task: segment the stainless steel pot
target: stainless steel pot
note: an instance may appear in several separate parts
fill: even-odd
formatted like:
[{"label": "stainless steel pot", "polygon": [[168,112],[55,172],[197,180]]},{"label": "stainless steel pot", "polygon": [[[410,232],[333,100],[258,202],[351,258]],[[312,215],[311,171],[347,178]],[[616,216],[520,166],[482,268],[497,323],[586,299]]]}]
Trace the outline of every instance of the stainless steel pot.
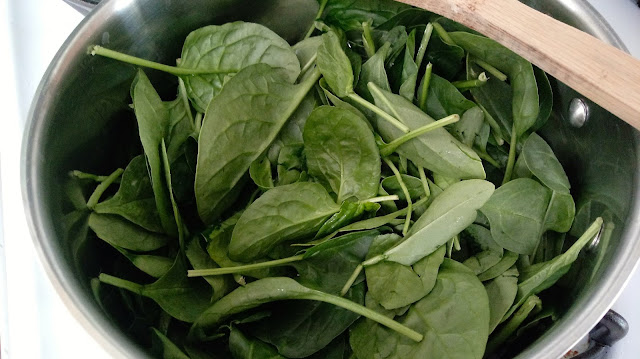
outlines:
[{"label": "stainless steel pot", "polygon": [[[238,19],[263,23],[293,41],[313,19],[317,6],[315,0],[163,0],[107,0],[91,12],[66,41],[50,65],[35,96],[25,136],[23,155],[23,193],[32,234],[51,281],[73,314],[95,338],[117,357],[147,357],[146,353],[122,333],[96,304],[84,279],[74,269],[62,224],[63,179],[71,168],[95,169],[114,166],[118,156],[118,142],[122,137],[116,126],[128,103],[128,89],[134,74],[133,67],[86,55],[91,44],[99,44],[128,53],[168,64],[178,58],[183,39],[190,31],[201,26]],[[640,207],[639,196],[638,133],[562,84],[554,83],[554,116],[541,134],[549,141],[569,173],[579,206],[591,199],[594,212],[606,207],[619,218],[611,237],[596,244],[585,252],[564,289],[564,307],[557,323],[517,358],[559,358],[595,325],[616,299],[640,257]],[[524,2],[558,19],[592,34],[618,47],[624,47],[606,22],[586,2],[579,0],[530,0]]]}]

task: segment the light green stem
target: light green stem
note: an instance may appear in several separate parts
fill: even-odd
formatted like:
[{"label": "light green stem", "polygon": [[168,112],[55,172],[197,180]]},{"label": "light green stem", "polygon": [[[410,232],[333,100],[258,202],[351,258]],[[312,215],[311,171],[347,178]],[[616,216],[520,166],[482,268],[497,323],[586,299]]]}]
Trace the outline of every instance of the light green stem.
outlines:
[{"label": "light green stem", "polygon": [[513,126],[509,154],[508,161],[506,167],[505,174],[503,179],[502,184],[503,185],[510,181],[512,176],[515,164],[517,144],[517,136],[515,126]]},{"label": "light green stem", "polygon": [[[74,170],[70,172],[70,176],[77,178],[77,179],[81,179],[92,180],[96,182],[103,182],[109,178],[109,176],[105,176],[92,174],[76,170]],[[114,182],[115,183],[119,183],[121,179],[117,178]]]},{"label": "light green stem", "polygon": [[396,321],[377,312],[344,298],[317,291],[312,292],[307,299],[320,301],[332,304],[341,307],[377,322],[417,342],[423,341],[423,335],[403,325]]},{"label": "light green stem", "polygon": [[485,119],[488,123],[492,130],[495,135],[494,138],[495,138],[498,145],[501,146],[504,144],[504,140],[502,138],[502,132],[499,125],[492,115],[488,112],[486,108],[479,103],[478,104],[478,105],[483,112],[485,116]]},{"label": "light green stem", "polygon": [[204,114],[200,112],[198,112],[194,120],[195,124],[196,133],[199,134],[202,126],[202,122],[203,120]]},{"label": "light green stem", "polygon": [[313,33],[315,29],[315,21],[320,20],[324,12],[324,10],[328,2],[328,0],[322,0],[320,4],[319,9],[314,20],[314,23],[312,23],[304,38],[305,39],[309,38]]},{"label": "light green stem", "polygon": [[396,195],[390,195],[386,196],[383,196],[371,198],[366,200],[360,201],[360,203],[376,203],[388,201],[395,201],[399,200],[399,197]]},{"label": "light green stem", "polygon": [[458,46],[455,42],[450,36],[447,31],[443,28],[441,24],[440,24],[436,22],[433,25],[435,30],[442,39],[443,40],[448,44]]},{"label": "light green stem", "polygon": [[458,81],[452,82],[452,83],[458,90],[463,91],[468,90],[473,88],[477,88],[483,86],[487,83],[488,79],[485,74],[486,73],[482,72],[477,79]]},{"label": "light green stem", "polygon": [[358,95],[354,91],[348,95],[349,98],[368,109],[375,113],[379,116],[393,125],[397,128],[406,133],[409,132],[409,128],[397,119],[387,113],[381,109]]},{"label": "light green stem", "polygon": [[129,55],[112,50],[96,45],[91,48],[90,53],[92,55],[97,55],[109,58],[134,65],[154,69],[175,75],[176,76],[182,76],[204,74],[226,74],[239,72],[236,70],[214,71],[206,69],[194,69],[184,68],[166,65]]},{"label": "light green stem", "polygon": [[362,264],[359,264],[354,271],[343,287],[341,291],[341,296],[344,296],[349,290],[357,278],[364,268]]},{"label": "light green stem", "polygon": [[98,203],[101,197],[111,184],[115,182],[125,170],[118,168],[110,175],[103,181],[98,185],[90,197],[87,202],[87,207],[92,210]]},{"label": "light green stem", "polygon": [[426,108],[429,89],[433,66],[432,63],[427,63],[426,70],[423,78],[423,82],[419,96],[418,104],[420,108],[424,112],[426,112]]},{"label": "light green stem", "polygon": [[408,141],[417,137],[424,134],[434,130],[457,122],[460,120],[460,116],[456,114],[449,116],[412,131],[394,140],[388,144],[384,145],[380,148],[380,153],[382,157],[388,156],[397,150],[398,147],[402,145]]},{"label": "light green stem", "polygon": [[363,31],[363,42],[366,53],[369,58],[375,55],[376,51],[376,49],[374,41],[371,32],[371,26],[369,22],[364,22],[362,23]]},{"label": "light green stem", "polygon": [[307,71],[314,65],[317,59],[317,53],[315,53],[303,67],[302,67],[299,78],[302,78]]},{"label": "light green stem", "polygon": [[400,173],[394,164],[388,158],[384,158],[385,163],[387,164],[394,174],[399,183],[400,186],[406,198],[407,204],[407,214],[405,220],[405,222],[402,233],[404,237],[408,231],[410,224],[412,213],[413,206],[411,198],[408,190],[404,182]]},{"label": "light green stem", "polygon": [[418,49],[418,52],[416,56],[416,60],[417,68],[420,69],[422,63],[425,55],[428,44],[432,36],[433,30],[434,29],[433,24],[429,23],[426,26],[424,34]]},{"label": "light green stem", "polygon": [[217,268],[207,269],[189,270],[187,274],[190,277],[211,276],[229,274],[245,273],[253,270],[276,267],[285,265],[291,263],[300,261],[304,259],[304,254],[276,260],[264,262],[232,267]]},{"label": "light green stem", "polygon": [[98,278],[100,282],[128,290],[139,295],[143,295],[143,285],[126,280],[116,277],[103,273],[101,273]]},{"label": "light green stem", "polygon": [[507,80],[507,75],[506,75],[493,66],[486,62],[480,59],[474,59],[474,62],[488,72],[493,76],[499,80],[503,82]]},{"label": "light green stem", "polygon": [[496,168],[500,169],[501,167],[499,163],[494,159],[486,152],[479,149],[478,148],[476,152],[481,159],[486,161]]},{"label": "light green stem", "polygon": [[425,192],[425,196],[428,197],[430,196],[430,188],[427,179],[424,167],[419,166],[418,168],[421,182],[422,182],[422,185]]},{"label": "light green stem", "polygon": [[365,267],[371,266],[386,260],[387,256],[383,254],[382,254],[371,258],[363,262],[362,265]]}]

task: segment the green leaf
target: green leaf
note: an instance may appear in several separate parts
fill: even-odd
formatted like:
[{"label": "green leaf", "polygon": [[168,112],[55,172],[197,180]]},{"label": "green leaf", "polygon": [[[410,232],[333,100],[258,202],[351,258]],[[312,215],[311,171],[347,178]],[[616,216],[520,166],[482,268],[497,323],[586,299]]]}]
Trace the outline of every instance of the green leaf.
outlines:
[{"label": "green leaf", "polygon": [[197,112],[206,112],[210,101],[219,94],[225,82],[225,77],[235,75],[248,66],[261,63],[280,70],[291,84],[298,76],[300,72],[300,64],[296,55],[287,42],[271,30],[259,24],[242,22],[233,22],[222,25],[206,26],[194,31],[188,35],[183,46],[181,59],[178,66],[184,68],[209,70],[212,74],[205,74],[186,76],[184,78],[188,94]]},{"label": "green leaf", "polygon": [[264,157],[253,162],[250,166],[249,170],[250,176],[254,182],[259,188],[263,190],[267,190],[274,187],[272,175],[271,163],[267,157]]},{"label": "green leaf", "polygon": [[129,164],[123,173],[118,192],[112,197],[104,201],[97,204],[94,208],[95,212],[101,214],[112,214],[119,215],[149,231],[162,233],[163,230],[158,213],[145,158],[141,155],[134,158]]},{"label": "green leaf", "polygon": [[440,36],[435,30],[429,42],[426,54],[426,59],[428,63],[432,63],[433,65],[434,72],[447,79],[453,79],[460,70],[461,64],[465,56],[465,51],[459,46],[445,42]]},{"label": "green leaf", "polygon": [[315,109],[308,118],[303,134],[309,174],[317,179],[337,195],[337,201],[341,202],[350,197],[354,197],[360,200],[368,199],[376,196],[379,182],[381,167],[380,154],[373,135],[365,122],[351,111],[335,107],[322,106]]},{"label": "green leaf", "polygon": [[317,60],[318,70],[322,73],[323,77],[329,86],[338,97],[343,98],[353,91],[354,85],[354,78],[352,66],[344,50],[341,42],[338,36],[332,30],[322,35],[322,44],[318,50]]},{"label": "green leaf", "polygon": [[100,281],[104,283],[128,290],[139,295],[147,297],[153,300],[165,311],[173,317],[184,322],[194,322],[209,305],[211,296],[211,288],[205,282],[198,278],[187,278],[187,267],[184,261],[183,256],[179,254],[170,270],[163,276],[153,283],[145,285],[138,284],[102,273],[99,277]]},{"label": "green leaf", "polygon": [[298,106],[310,88],[316,81],[307,80],[298,86],[290,84],[287,78],[283,78],[280,71],[272,69],[268,65],[258,64],[246,68],[231,79],[220,93],[211,103],[204,119],[199,139],[198,157],[195,182],[195,191],[198,213],[205,224],[211,223],[225,208],[234,196],[232,191],[247,171],[252,163],[268,148],[288,119]]},{"label": "green leaf", "polygon": [[[485,179],[485,174],[482,162],[474,151],[457,140],[442,127],[429,132],[413,139],[400,146],[396,151],[401,155],[407,158],[417,165],[449,177],[462,179],[475,178]],[[414,130],[434,122],[434,120],[404,98],[386,91],[378,89],[378,91],[373,91],[376,105],[389,114],[397,113],[397,118],[410,128]],[[405,134],[384,120],[379,118],[377,122],[377,127],[384,140],[388,143]]]},{"label": "green leaf", "polygon": [[154,255],[144,255],[131,252],[119,247],[114,247],[119,251],[128,259],[129,259],[134,266],[147,274],[155,278],[160,278],[168,272],[175,261],[170,258]]},{"label": "green leaf", "polygon": [[540,263],[531,266],[521,273],[515,303],[503,318],[507,318],[531,296],[539,293],[555,284],[562,276],[568,272],[573,262],[577,259],[580,252],[599,232],[604,221],[599,217],[571,247],[564,253],[547,262]]},{"label": "green leaf", "polygon": [[384,253],[385,259],[407,265],[411,265],[430,254],[468,226],[473,223],[477,215],[477,210],[485,204],[494,191],[494,185],[484,180],[465,180],[452,185],[439,194],[425,212],[416,222],[407,234],[407,240]]},{"label": "green leaf", "polygon": [[406,46],[403,62],[403,66],[401,78],[401,83],[399,91],[399,94],[409,101],[413,101],[414,100],[418,76],[418,66],[416,63],[414,58],[416,49],[415,48],[416,34],[415,30],[410,33]]},{"label": "green leaf", "polygon": [[491,225],[491,232],[495,241],[507,250],[521,254],[533,254],[543,230],[544,219],[551,196],[551,192],[534,180],[521,178],[509,182],[497,189],[493,195],[481,210],[484,215],[488,217]]},{"label": "green leaf", "polygon": [[[426,296],[435,286],[437,273],[445,255],[445,246],[441,246],[438,250],[418,261],[412,266],[407,266],[397,263],[384,261],[365,268],[366,277],[369,293],[378,303],[388,310],[400,308],[414,303]],[[401,241],[400,237],[394,234],[378,236],[371,247],[367,259],[383,253]]]},{"label": "green leaf", "polygon": [[400,322],[424,334],[424,339],[418,343],[412,342],[393,333],[368,320],[362,320],[351,329],[350,342],[355,354],[359,358],[392,358],[396,359],[419,358],[482,359],[487,340],[490,312],[486,291],[473,273],[461,264],[446,258],[440,268],[435,287],[428,295],[410,307]]},{"label": "green leaf", "polygon": [[182,350],[168,338],[163,334],[155,328],[151,328],[154,335],[156,351],[160,353],[160,357],[163,359],[189,359],[190,357],[185,354]]},{"label": "green leaf", "polygon": [[547,75],[544,71],[534,66],[534,71],[539,95],[540,111],[538,117],[531,129],[532,132],[538,131],[545,126],[553,111],[553,91]]},{"label": "green leaf", "polygon": [[229,255],[232,259],[246,262],[263,257],[279,244],[313,235],[331,215],[339,211],[339,207],[320,184],[307,182],[302,182],[274,188],[268,191],[249,206],[241,216],[233,231],[232,239],[229,245]]},{"label": "green leaf", "polygon": [[430,116],[438,119],[446,117],[450,115],[457,114],[461,116],[468,110],[469,110],[477,105],[465,97],[455,86],[445,79],[435,74],[432,74],[428,92],[426,112]]},{"label": "green leaf", "polygon": [[502,320],[504,316],[513,304],[518,290],[518,271],[515,266],[498,277],[484,284],[489,299],[490,311],[489,333],[492,333]]},{"label": "green leaf", "polygon": [[473,271],[477,275],[478,275],[486,271],[494,266],[500,262],[502,258],[502,253],[489,250],[485,250],[477,254],[466,259],[463,264]]},{"label": "green leaf", "polygon": [[193,117],[184,86],[184,82],[180,79],[177,99],[173,101],[164,103],[168,110],[169,116],[167,135],[165,139],[167,146],[167,151],[169,162],[173,164],[176,159],[183,153],[183,144],[192,136],[197,136],[197,132],[195,126]]},{"label": "green leaf", "polygon": [[193,339],[207,338],[207,331],[214,329],[227,318],[233,315],[256,307],[262,304],[283,300],[314,300],[336,305],[372,319],[416,341],[422,340],[422,336],[406,327],[374,311],[353,302],[347,299],[304,287],[291,278],[285,277],[272,277],[255,281],[235,290],[208,308],[198,319],[191,328],[189,336]]},{"label": "green leaf", "polygon": [[[205,250],[202,249],[200,242],[197,237],[189,242],[185,250],[185,254],[189,262],[194,269],[207,269],[220,267],[212,259]],[[228,276],[207,276],[203,278],[210,284],[213,291],[213,295],[211,298],[211,302],[217,301],[233,289],[233,283],[230,281]]]},{"label": "green leaf", "polygon": [[453,32],[449,34],[455,43],[460,46],[472,55],[488,63],[508,75],[513,91],[512,107],[513,123],[518,137],[520,137],[536,123],[540,110],[538,88],[532,64],[521,57],[493,40],[486,37],[465,32]]},{"label": "green leaf", "polygon": [[[401,177],[407,188],[410,196],[413,201],[417,200],[422,197],[426,196],[422,182],[419,178],[408,175],[402,174]],[[397,177],[391,176],[382,180],[381,185],[389,194],[398,195],[400,200],[406,201],[406,198],[402,190],[398,181]]]},{"label": "green leaf", "polygon": [[550,146],[536,133],[532,133],[524,143],[521,154],[521,157],[531,173],[537,178],[546,186],[552,190],[563,193],[569,193],[571,187],[567,176],[562,166],[553,152]]},{"label": "green leaf", "polygon": [[89,217],[89,226],[96,234],[99,238],[112,245],[134,251],[145,252],[154,250],[166,246],[171,240],[171,238],[157,233],[150,232],[118,216],[114,215],[92,213]]},{"label": "green leaf", "polygon": [[360,78],[355,88],[357,93],[367,100],[371,102],[373,98],[368,87],[368,83],[373,83],[380,88],[390,92],[391,90],[385,66],[385,62],[390,54],[391,48],[391,43],[385,43],[375,54],[362,65],[362,69],[360,74]]},{"label": "green leaf", "polygon": [[341,206],[339,212],[331,216],[322,226],[315,235],[315,238],[321,238],[335,232],[344,227],[362,215],[365,211],[369,211],[371,207],[376,210],[380,208],[378,204],[347,201],[344,201]]},{"label": "green leaf", "polygon": [[455,123],[453,126],[453,131],[461,142],[470,147],[474,146],[475,140],[479,137],[485,123],[484,118],[484,113],[478,106],[474,106],[463,113],[459,122]]},{"label": "green leaf", "polygon": [[483,272],[478,275],[478,279],[484,282],[498,277],[503,274],[511,268],[517,261],[519,257],[517,253],[506,251],[499,262],[490,268]]},{"label": "green leaf", "polygon": [[330,24],[338,26],[346,31],[353,30],[361,30],[363,22],[371,21],[374,27],[382,24],[401,12],[411,8],[410,6],[390,0],[371,1],[369,0],[329,0],[325,10],[325,21]]},{"label": "green leaf", "polygon": [[169,112],[143,71],[139,70],[132,86],[132,94],[134,109],[138,124],[139,134],[148,163],[152,186],[156,204],[162,226],[167,234],[176,235],[177,231],[168,190],[165,181],[160,150],[162,140],[167,138],[170,125]]},{"label": "green leaf", "polygon": [[[272,317],[277,318],[277,322],[269,319],[262,321],[254,331],[255,335],[262,340],[277,347],[279,353],[289,358],[305,358],[318,352],[332,343],[335,339],[352,325],[360,316],[348,310],[328,303],[305,301],[291,301],[275,308]],[[364,283],[354,287],[347,293],[346,298],[358,304],[364,304],[365,288]]]},{"label": "green leaf", "polygon": [[234,326],[232,326],[229,338],[229,345],[233,359],[287,359],[283,356],[278,354],[277,350],[268,344],[256,339],[247,337]]}]

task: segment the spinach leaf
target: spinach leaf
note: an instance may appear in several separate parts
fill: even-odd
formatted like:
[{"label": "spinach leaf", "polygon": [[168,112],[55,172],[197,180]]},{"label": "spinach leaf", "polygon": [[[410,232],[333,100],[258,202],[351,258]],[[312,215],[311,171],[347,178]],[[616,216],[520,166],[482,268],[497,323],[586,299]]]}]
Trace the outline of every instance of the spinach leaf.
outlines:
[{"label": "spinach leaf", "polygon": [[452,80],[459,71],[465,55],[464,51],[461,47],[451,43],[447,43],[436,31],[429,40],[428,49],[426,53],[426,60],[433,65],[434,72],[446,79]]},{"label": "spinach leaf", "polygon": [[504,317],[506,319],[531,296],[537,294],[555,284],[570,268],[572,263],[577,259],[581,249],[589,243],[599,232],[603,223],[603,219],[599,217],[594,222],[574,244],[564,253],[547,262],[536,264],[531,266],[521,273],[518,288],[518,292],[514,304]]},{"label": "spinach leaf", "polygon": [[267,190],[274,187],[274,183],[272,175],[271,163],[267,157],[264,157],[255,161],[251,164],[249,169],[250,177],[259,188],[263,190]]},{"label": "spinach leaf", "polygon": [[445,79],[435,74],[432,74],[428,92],[426,112],[430,116],[438,119],[446,117],[453,114],[457,114],[461,116],[468,110],[469,110],[477,105],[465,97],[455,86]]},{"label": "spinach leaf", "polygon": [[168,136],[169,120],[169,112],[143,71],[140,69],[132,85],[132,91],[133,104],[138,124],[140,138],[148,163],[151,182],[160,220],[165,232],[170,235],[177,236],[177,229],[173,216],[173,212],[165,179],[160,151],[161,142]]},{"label": "spinach leaf", "polygon": [[416,48],[416,32],[415,30],[410,33],[407,41],[404,55],[400,88],[398,93],[409,101],[413,101],[414,100],[419,70],[415,60]]},{"label": "spinach leaf", "polygon": [[206,70],[210,73],[188,76],[184,77],[188,94],[195,109],[200,112],[207,112],[210,101],[219,94],[225,82],[225,77],[236,74],[248,66],[261,63],[276,69],[281,69],[281,73],[287,78],[290,83],[296,80],[300,72],[300,64],[296,55],[287,42],[271,30],[259,24],[242,22],[233,22],[222,25],[207,26],[194,31],[187,36],[183,47],[181,60],[178,64],[179,67],[200,70]]},{"label": "spinach leaf", "polygon": [[455,123],[453,127],[453,131],[461,142],[470,147],[473,146],[480,134],[485,124],[484,117],[484,113],[478,106],[474,106],[463,113],[459,122]]},{"label": "spinach leaf", "polygon": [[167,108],[169,116],[167,132],[165,140],[167,145],[167,151],[169,162],[173,164],[176,159],[183,153],[183,145],[189,138],[193,136],[197,137],[197,130],[196,130],[193,116],[186,93],[185,85],[182,79],[179,79],[179,84],[178,95],[175,101],[163,102]]},{"label": "spinach leaf", "polygon": [[337,195],[337,202],[341,203],[345,199],[352,197],[362,200],[368,199],[376,196],[378,187],[381,168],[380,154],[373,135],[364,121],[352,112],[348,110],[327,106],[322,106],[315,109],[308,118],[303,133],[309,173]]},{"label": "spinach leaf", "polygon": [[385,66],[385,63],[391,51],[391,44],[387,42],[383,46],[379,48],[375,54],[362,65],[362,69],[360,74],[360,78],[355,88],[356,92],[368,101],[371,102],[373,98],[368,87],[368,83],[373,83],[377,86],[387,91],[391,91],[391,89]]},{"label": "spinach leaf", "polygon": [[114,215],[92,213],[89,217],[89,226],[96,234],[99,238],[112,245],[134,251],[145,252],[154,250],[166,246],[172,239],[164,235],[147,231],[140,227],[118,216]]},{"label": "spinach leaf", "polygon": [[170,270],[155,282],[150,284],[143,285],[102,273],[100,274],[99,278],[101,282],[115,286],[149,298],[153,300],[165,311],[172,316],[179,320],[187,322],[194,322],[208,306],[211,298],[211,288],[205,282],[198,278],[188,278],[186,274],[187,267],[182,255],[177,255],[174,263]]},{"label": "spinach leaf", "polygon": [[483,272],[477,275],[480,280],[484,282],[498,277],[503,274],[511,268],[517,261],[519,257],[517,253],[506,251],[499,262],[490,268]]},{"label": "spinach leaf", "polygon": [[[417,200],[422,197],[426,196],[426,194],[421,179],[408,175],[402,174],[401,177],[406,186],[410,196],[411,200]],[[406,197],[400,186],[399,180],[395,176],[391,176],[382,180],[381,184],[384,189],[390,194],[397,195],[400,200],[406,201]]]},{"label": "spinach leaf", "polygon": [[411,265],[430,254],[468,226],[475,220],[477,214],[476,210],[483,206],[494,192],[494,186],[489,182],[481,180],[467,180],[456,183],[445,189],[443,193],[439,194],[421,217],[417,221],[407,234],[407,240],[384,253],[385,260],[396,262],[407,265]]},{"label": "spinach leaf", "polygon": [[314,77],[306,80],[301,85],[291,85],[286,78],[282,77],[281,72],[263,64],[248,66],[232,78],[210,104],[200,132],[195,185],[196,201],[199,215],[205,224],[210,224],[225,208],[235,195],[233,189],[245,174],[252,163],[267,149],[287,120],[297,107],[313,84],[318,80]]},{"label": "spinach leaf", "polygon": [[485,289],[472,272],[461,264],[446,258],[440,268],[435,287],[428,295],[410,307],[407,313],[400,321],[424,334],[425,339],[418,343],[412,342],[384,329],[369,320],[361,320],[351,329],[350,342],[356,356],[360,358],[374,358],[378,357],[412,359],[427,358],[478,359],[483,357],[485,346],[488,336],[488,326],[490,315],[489,303]]},{"label": "spinach leaf", "polygon": [[[259,327],[254,330],[255,335],[260,339],[277,347],[279,353],[289,358],[305,358],[319,351],[328,345],[358,319],[359,315],[348,310],[328,303],[305,301],[292,301],[284,303],[273,311],[273,317],[279,319],[275,324],[273,320],[266,320],[259,323]],[[350,290],[345,297],[349,300],[359,304],[364,304],[364,282]]]},{"label": "spinach leaf", "polygon": [[155,347],[157,348],[156,351],[160,353],[160,357],[164,359],[189,359],[190,357],[188,356],[175,344],[161,332],[155,328],[151,328],[153,334],[156,341]]},{"label": "spinach leaf", "polygon": [[410,9],[410,6],[390,0],[371,1],[369,0],[329,0],[326,6],[324,14],[325,21],[329,24],[336,25],[346,31],[353,30],[361,30],[363,22],[371,21],[374,27],[382,24],[401,12]]},{"label": "spinach leaf", "polygon": [[515,266],[510,269],[498,277],[484,284],[489,299],[490,311],[489,333],[492,333],[502,320],[504,316],[514,303],[518,289],[518,271]]},{"label": "spinach leaf", "polygon": [[339,211],[340,207],[334,202],[326,191],[319,183],[301,182],[283,186],[277,187],[268,191],[249,206],[240,217],[233,231],[232,237],[228,247],[229,255],[232,259],[246,262],[263,257],[279,244],[313,235],[331,215]]},{"label": "spinach leaf", "polygon": [[513,123],[517,136],[520,137],[534,125],[539,115],[540,110],[538,88],[532,64],[521,57],[493,40],[486,37],[465,32],[453,32],[449,34],[453,41],[475,57],[488,63],[508,75],[513,91],[512,109]]},{"label": "spinach leaf", "polygon": [[123,254],[126,258],[130,260],[133,265],[145,273],[155,278],[159,278],[166,274],[170,269],[174,262],[171,258],[154,255],[148,255],[138,254],[116,246],[114,246],[117,250]]},{"label": "spinach leaf", "polygon": [[279,355],[276,349],[269,345],[257,339],[247,337],[234,326],[232,325],[229,338],[229,345],[231,353],[234,359],[286,359],[286,357]]},{"label": "spinach leaf", "polygon": [[520,178],[509,182],[497,189],[494,194],[480,210],[490,221],[492,235],[495,241],[507,250],[521,254],[533,254],[543,230],[545,216],[551,195],[550,191],[536,181],[524,178]]},{"label": "spinach leaf", "polygon": [[329,218],[316,233],[315,238],[321,238],[337,231],[353,221],[359,218],[365,211],[370,212],[376,212],[380,207],[380,205],[376,203],[368,203],[345,201],[342,204],[338,213],[336,213]]},{"label": "spinach leaf", "polygon": [[322,45],[318,48],[317,61],[318,68],[326,82],[336,95],[341,98],[347,97],[349,93],[353,92],[354,84],[354,78],[352,66],[343,48],[343,46],[338,36],[332,30],[322,35]]},{"label": "spinach leaf", "polygon": [[[476,153],[470,148],[461,143],[451,135],[444,128],[439,128],[415,138],[398,147],[397,152],[417,165],[449,177],[465,179],[470,178],[486,178],[482,162]],[[397,113],[397,118],[403,122],[411,129],[416,129],[434,122],[434,120],[404,98],[381,89],[373,91],[376,106],[389,113]],[[377,127],[383,139],[388,143],[405,134],[385,120],[377,119]]]},{"label": "spinach leaf", "polygon": [[531,173],[537,178],[546,186],[552,190],[563,193],[569,193],[570,188],[570,184],[566,174],[562,166],[553,152],[551,148],[538,134],[532,133],[524,143],[521,154],[521,157]]},{"label": "spinach leaf", "polygon": [[[369,293],[381,306],[388,310],[400,308],[416,302],[428,294],[434,287],[438,270],[445,256],[445,247],[441,246],[433,253],[418,261],[412,267],[397,263],[384,261],[365,268],[366,277]],[[383,253],[401,241],[400,237],[394,234],[378,236],[371,247],[367,259]]]},{"label": "spinach leaf", "polygon": [[343,298],[304,287],[291,278],[285,277],[272,277],[255,281],[235,290],[208,308],[197,320],[193,325],[189,334],[190,338],[195,339],[206,338],[207,331],[215,328],[225,319],[233,315],[256,307],[262,304],[283,300],[313,300],[333,304],[369,318],[390,328],[402,334],[415,341],[420,341],[424,338],[418,333],[374,311]]},{"label": "spinach leaf", "polygon": [[112,214],[119,215],[149,231],[162,233],[163,229],[160,220],[149,175],[147,168],[147,164],[144,156],[136,156],[128,165],[123,174],[118,192],[112,197],[97,204],[94,208],[95,212],[101,214]]},{"label": "spinach leaf", "polygon": [[477,275],[483,273],[497,264],[502,260],[502,253],[489,250],[485,250],[477,254],[466,259],[463,264],[473,271]]},{"label": "spinach leaf", "polygon": [[[199,239],[194,237],[186,247],[185,254],[189,262],[194,269],[201,269],[216,268],[219,266],[212,259],[205,250],[202,249]],[[209,283],[213,291],[213,294],[211,298],[211,302],[215,302],[232,290],[233,283],[229,279],[227,276],[207,276],[203,278]]]}]

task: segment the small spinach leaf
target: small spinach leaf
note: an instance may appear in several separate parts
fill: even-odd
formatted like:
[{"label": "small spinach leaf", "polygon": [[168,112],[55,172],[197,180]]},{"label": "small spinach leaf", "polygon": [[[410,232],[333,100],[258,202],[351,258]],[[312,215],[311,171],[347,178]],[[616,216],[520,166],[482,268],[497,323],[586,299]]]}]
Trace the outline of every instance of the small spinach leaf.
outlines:
[{"label": "small spinach leaf", "polygon": [[147,231],[140,227],[118,216],[112,215],[92,213],[89,217],[89,226],[96,234],[99,238],[112,245],[134,251],[146,252],[160,248],[168,244],[172,239],[164,235]]}]

